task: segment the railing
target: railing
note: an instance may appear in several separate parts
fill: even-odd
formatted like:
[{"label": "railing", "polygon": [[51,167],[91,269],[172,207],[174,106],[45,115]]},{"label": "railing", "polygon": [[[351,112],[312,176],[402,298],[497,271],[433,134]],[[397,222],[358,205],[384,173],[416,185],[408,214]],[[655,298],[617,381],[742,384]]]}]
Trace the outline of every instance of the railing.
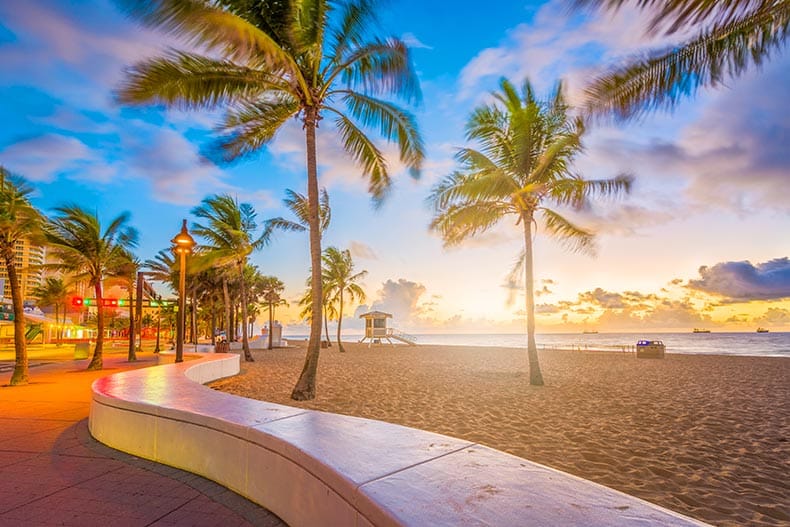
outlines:
[{"label": "railing", "polygon": [[406,340],[414,342],[418,341],[416,336],[415,336],[393,328],[390,328],[389,332],[391,336],[397,337]]},{"label": "railing", "polygon": [[541,350],[552,350],[575,351],[590,351],[613,352],[636,353],[636,345],[609,345],[587,344],[565,344],[561,345],[557,344],[542,344],[537,347]]}]

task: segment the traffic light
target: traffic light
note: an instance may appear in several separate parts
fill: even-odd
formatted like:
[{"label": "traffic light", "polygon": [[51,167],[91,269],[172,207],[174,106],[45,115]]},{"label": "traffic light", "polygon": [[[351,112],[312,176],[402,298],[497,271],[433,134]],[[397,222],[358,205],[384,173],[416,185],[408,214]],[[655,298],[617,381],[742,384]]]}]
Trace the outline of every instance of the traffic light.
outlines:
[{"label": "traffic light", "polygon": [[86,306],[94,305],[95,303],[94,299],[89,298],[85,298],[83,301],[83,305]]},{"label": "traffic light", "polygon": [[118,299],[117,305],[120,306],[125,306],[126,304],[126,300],[124,299]]},{"label": "traffic light", "polygon": [[103,307],[118,307],[118,299],[112,298],[104,298],[103,300],[102,298],[102,303]]},{"label": "traffic light", "polygon": [[84,302],[82,297],[76,297],[72,298],[72,304],[73,306],[80,307],[84,305]]}]

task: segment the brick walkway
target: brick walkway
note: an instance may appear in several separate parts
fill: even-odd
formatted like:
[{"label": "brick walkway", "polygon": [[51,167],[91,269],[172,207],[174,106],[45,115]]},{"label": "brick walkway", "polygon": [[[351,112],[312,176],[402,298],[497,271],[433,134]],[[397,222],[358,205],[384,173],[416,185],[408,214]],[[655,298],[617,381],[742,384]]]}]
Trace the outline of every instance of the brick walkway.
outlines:
[{"label": "brick walkway", "polygon": [[142,353],[137,363],[126,363],[125,354],[105,355],[103,372],[84,372],[87,361],[60,360],[43,364],[33,361],[30,371],[31,385],[8,387],[11,372],[0,369],[0,509],[0,525],[9,527],[52,526],[57,525],[130,527],[135,526],[283,526],[281,520],[266,510],[219,485],[199,476],[122,453],[102,445],[90,436],[87,426],[91,384],[96,378],[122,370],[154,365],[157,361],[151,353]]}]

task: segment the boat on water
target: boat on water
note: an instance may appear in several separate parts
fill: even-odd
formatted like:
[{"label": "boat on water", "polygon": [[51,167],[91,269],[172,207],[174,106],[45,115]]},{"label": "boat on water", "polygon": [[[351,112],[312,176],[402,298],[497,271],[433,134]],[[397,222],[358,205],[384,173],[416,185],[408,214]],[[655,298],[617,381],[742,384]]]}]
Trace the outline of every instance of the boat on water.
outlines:
[{"label": "boat on water", "polygon": [[758,333],[768,333],[769,331],[769,330],[765,328],[760,327],[755,331]]},{"label": "boat on water", "polygon": [[596,330],[585,330],[581,333],[586,334],[598,334],[598,331]]},{"label": "boat on water", "polygon": [[693,333],[711,333],[711,331],[707,329],[695,328],[693,329]]}]

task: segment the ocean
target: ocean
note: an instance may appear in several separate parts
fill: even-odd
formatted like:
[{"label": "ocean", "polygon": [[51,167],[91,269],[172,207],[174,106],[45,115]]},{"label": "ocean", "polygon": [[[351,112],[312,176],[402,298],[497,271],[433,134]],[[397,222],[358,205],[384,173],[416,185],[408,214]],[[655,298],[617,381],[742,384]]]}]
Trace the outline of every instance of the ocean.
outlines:
[{"label": "ocean", "polygon": [[[536,341],[539,348],[579,349],[604,350],[619,350],[634,346],[638,340],[660,340],[664,342],[667,353],[736,355],[790,357],[790,332],[750,333],[739,332],[683,333],[607,333],[585,334],[580,333],[536,334]],[[510,347],[526,347],[526,338],[525,334],[412,334],[414,341],[418,344],[458,346]],[[343,337],[344,341],[354,342],[359,340],[362,336],[348,334]],[[300,340],[307,339],[306,335],[285,335],[287,339]]]}]

